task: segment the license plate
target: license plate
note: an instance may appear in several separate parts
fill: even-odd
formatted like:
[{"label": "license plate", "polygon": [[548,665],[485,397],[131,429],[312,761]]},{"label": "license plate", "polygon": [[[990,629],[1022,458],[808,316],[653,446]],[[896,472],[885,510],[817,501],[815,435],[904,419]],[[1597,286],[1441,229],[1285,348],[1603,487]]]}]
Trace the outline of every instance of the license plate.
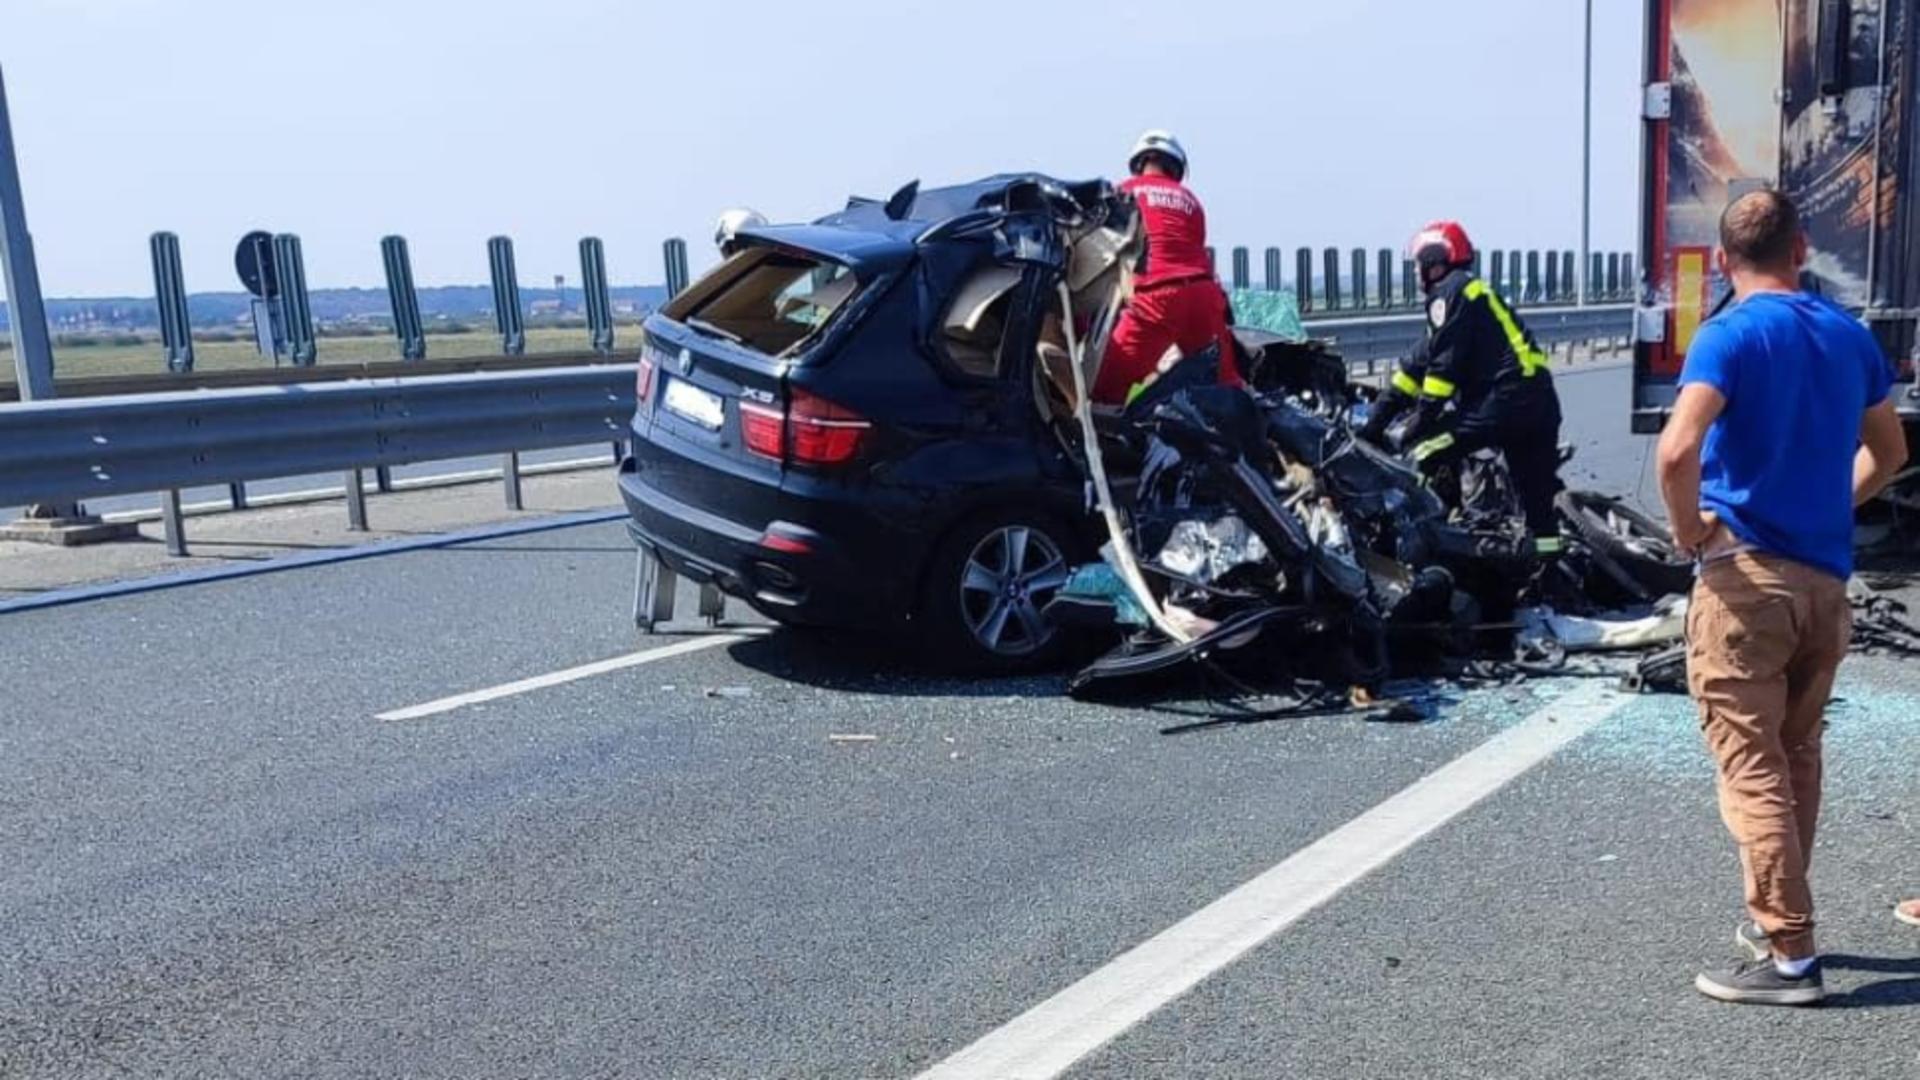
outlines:
[{"label": "license plate", "polygon": [[663,399],[664,406],[671,412],[710,430],[718,430],[723,426],[724,414],[723,400],[720,396],[678,379],[668,378]]}]

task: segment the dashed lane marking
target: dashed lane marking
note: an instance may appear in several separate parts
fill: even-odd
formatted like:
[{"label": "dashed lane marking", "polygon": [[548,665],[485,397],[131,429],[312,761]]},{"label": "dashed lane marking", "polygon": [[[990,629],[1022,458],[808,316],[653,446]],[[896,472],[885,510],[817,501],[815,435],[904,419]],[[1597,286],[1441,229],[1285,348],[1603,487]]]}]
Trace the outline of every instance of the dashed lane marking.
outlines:
[{"label": "dashed lane marking", "polygon": [[693,638],[660,647],[611,658],[377,714],[375,718],[382,721],[409,721],[447,713],[469,706],[497,700],[744,641],[756,636],[760,632],[730,632]]}]

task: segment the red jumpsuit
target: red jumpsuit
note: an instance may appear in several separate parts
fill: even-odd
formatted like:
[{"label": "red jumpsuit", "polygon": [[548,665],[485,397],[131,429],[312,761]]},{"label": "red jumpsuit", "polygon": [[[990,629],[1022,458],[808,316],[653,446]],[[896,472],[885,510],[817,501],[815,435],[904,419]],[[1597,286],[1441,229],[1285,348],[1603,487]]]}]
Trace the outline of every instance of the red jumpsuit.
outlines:
[{"label": "red jumpsuit", "polygon": [[1177,346],[1182,354],[1189,357],[1217,342],[1221,344],[1220,382],[1235,386],[1241,382],[1227,338],[1227,300],[1217,282],[1206,249],[1205,209],[1184,185],[1167,177],[1140,175],[1123,182],[1119,189],[1134,196],[1141,209],[1148,242],[1147,266],[1111,336],[1091,397],[1098,403],[1123,404],[1133,387],[1152,376],[1169,347]]}]

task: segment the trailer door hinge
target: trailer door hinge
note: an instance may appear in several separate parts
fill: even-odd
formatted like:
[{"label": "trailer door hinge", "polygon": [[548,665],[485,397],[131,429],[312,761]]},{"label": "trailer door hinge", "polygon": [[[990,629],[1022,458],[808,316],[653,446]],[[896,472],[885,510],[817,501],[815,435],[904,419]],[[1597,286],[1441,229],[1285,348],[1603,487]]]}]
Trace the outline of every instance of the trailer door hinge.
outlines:
[{"label": "trailer door hinge", "polygon": [[1660,344],[1666,340],[1669,308],[1664,306],[1640,306],[1635,308],[1633,329],[1635,343]]},{"label": "trailer door hinge", "polygon": [[1649,120],[1667,120],[1671,118],[1672,110],[1672,86],[1670,82],[1654,82],[1644,86],[1643,111],[1643,118]]}]

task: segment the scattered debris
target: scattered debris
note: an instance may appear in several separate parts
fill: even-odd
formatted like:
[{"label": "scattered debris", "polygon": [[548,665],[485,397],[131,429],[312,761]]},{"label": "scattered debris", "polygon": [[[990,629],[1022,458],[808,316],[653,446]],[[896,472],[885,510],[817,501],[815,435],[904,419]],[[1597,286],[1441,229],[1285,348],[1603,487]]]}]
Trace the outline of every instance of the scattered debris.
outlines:
[{"label": "scattered debris", "polygon": [[751,697],[753,692],[750,688],[741,686],[729,686],[716,688],[711,687],[704,689],[704,696],[708,698],[729,699],[737,699]]},{"label": "scattered debris", "polygon": [[[1241,371],[1249,373],[1253,393],[1216,386],[1217,353],[1201,354],[1175,367],[1115,416],[1081,409],[1081,457],[1111,532],[1101,562],[1079,567],[1045,615],[1057,625],[1105,629],[1122,637],[1119,646],[1072,677],[1071,694],[1110,693],[1180,669],[1202,668],[1210,697],[1234,701],[1214,718],[1228,723],[1345,711],[1391,722],[1420,722],[1428,711],[1377,693],[1389,678],[1440,676],[1479,682],[1559,674],[1618,677],[1620,671],[1572,664],[1569,654],[1654,647],[1680,638],[1691,566],[1658,523],[1606,495],[1569,491],[1559,501],[1568,550],[1556,559],[1538,557],[1498,455],[1473,458],[1455,476],[1430,478],[1355,434],[1375,391],[1348,382],[1344,362],[1319,344],[1269,340],[1240,341]],[[1114,485],[1106,472],[1134,480]]]},{"label": "scattered debris", "polygon": [[872,743],[878,741],[878,735],[869,733],[833,733],[828,736],[829,743],[842,744]]}]

